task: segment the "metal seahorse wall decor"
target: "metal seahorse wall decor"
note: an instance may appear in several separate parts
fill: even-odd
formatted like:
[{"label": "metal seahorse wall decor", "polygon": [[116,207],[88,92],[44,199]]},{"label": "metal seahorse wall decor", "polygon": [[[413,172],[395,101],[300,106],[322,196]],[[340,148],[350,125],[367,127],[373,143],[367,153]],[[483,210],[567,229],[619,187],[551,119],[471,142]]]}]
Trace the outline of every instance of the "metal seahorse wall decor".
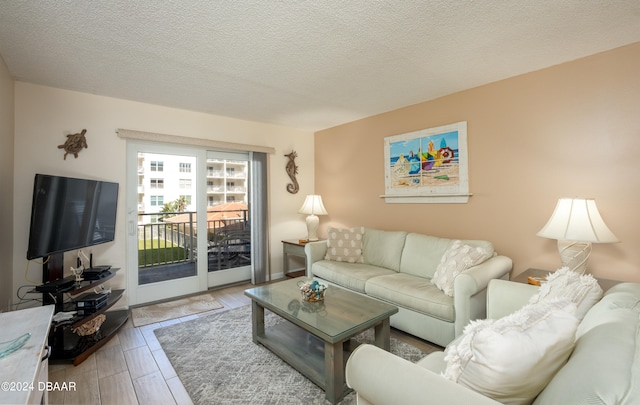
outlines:
[{"label": "metal seahorse wall decor", "polygon": [[292,183],[287,184],[286,188],[288,192],[292,194],[296,194],[299,190],[299,185],[297,180],[295,176],[298,174],[298,167],[295,163],[295,159],[297,156],[297,154],[294,150],[290,153],[283,156],[290,158],[286,165],[286,171],[288,175],[292,181]]},{"label": "metal seahorse wall decor", "polygon": [[64,144],[58,146],[59,149],[65,149],[64,159],[65,161],[68,154],[73,154],[76,159],[80,151],[84,148],[88,148],[85,135],[87,131],[84,128],[81,133],[71,134],[67,135],[67,138]]}]

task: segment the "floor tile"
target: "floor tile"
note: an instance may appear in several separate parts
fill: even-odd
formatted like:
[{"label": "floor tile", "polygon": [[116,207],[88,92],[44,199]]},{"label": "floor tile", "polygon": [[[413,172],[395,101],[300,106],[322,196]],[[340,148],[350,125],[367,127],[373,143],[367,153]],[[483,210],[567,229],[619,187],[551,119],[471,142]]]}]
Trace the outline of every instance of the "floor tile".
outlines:
[{"label": "floor tile", "polygon": [[118,333],[118,337],[123,350],[127,350],[138,347],[145,346],[146,342],[139,329],[140,328],[127,328],[125,329],[121,329]]},{"label": "floor tile", "polygon": [[175,400],[178,405],[193,405],[192,401],[184,387],[181,381],[178,377],[174,377],[166,380],[168,386],[172,393]]},{"label": "floor tile", "polygon": [[120,373],[99,379],[100,396],[101,400],[101,405],[134,405],[139,404],[133,385],[133,383],[127,370]]},{"label": "floor tile", "polygon": [[104,350],[100,350],[95,353],[98,373],[99,378],[107,377],[127,371],[128,373],[127,366],[121,346],[116,346]]},{"label": "floor tile", "polygon": [[159,371],[136,379],[135,378],[133,384],[140,404],[167,405],[176,405],[176,402],[165,380]]},{"label": "floor tile", "polygon": [[137,378],[160,371],[148,347],[146,346],[142,346],[124,352],[124,355],[131,378],[135,380]]},{"label": "floor tile", "polygon": [[159,368],[165,379],[169,379],[177,376],[176,372],[170,362],[165,353],[162,349],[151,352]]}]

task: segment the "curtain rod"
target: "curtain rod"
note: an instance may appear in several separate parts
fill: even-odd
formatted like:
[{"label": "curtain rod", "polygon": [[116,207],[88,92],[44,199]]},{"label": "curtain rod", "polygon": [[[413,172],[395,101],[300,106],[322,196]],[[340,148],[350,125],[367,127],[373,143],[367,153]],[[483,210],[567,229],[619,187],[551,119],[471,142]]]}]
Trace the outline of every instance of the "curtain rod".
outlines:
[{"label": "curtain rod", "polygon": [[117,129],[116,132],[119,138],[147,141],[151,141],[184,145],[205,147],[217,150],[236,151],[243,151],[260,152],[270,154],[275,154],[275,148],[265,146],[244,144],[222,141],[174,135],[163,134],[125,129]]}]

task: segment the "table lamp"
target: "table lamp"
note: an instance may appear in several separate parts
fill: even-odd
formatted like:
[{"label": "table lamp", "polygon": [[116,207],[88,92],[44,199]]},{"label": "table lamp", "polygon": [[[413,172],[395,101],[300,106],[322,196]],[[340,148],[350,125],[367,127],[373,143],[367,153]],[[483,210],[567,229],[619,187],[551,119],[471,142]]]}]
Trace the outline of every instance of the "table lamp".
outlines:
[{"label": "table lamp", "polygon": [[303,205],[299,211],[302,214],[307,214],[306,222],[308,234],[307,241],[318,241],[317,232],[319,221],[318,215],[327,215],[328,213],[324,206],[320,195],[307,195]]},{"label": "table lamp", "polygon": [[557,239],[562,265],[580,274],[585,273],[592,243],[610,243],[620,241],[605,224],[598,210],[594,199],[566,198],[560,198],[551,217],[544,227],[536,235],[552,239]]}]

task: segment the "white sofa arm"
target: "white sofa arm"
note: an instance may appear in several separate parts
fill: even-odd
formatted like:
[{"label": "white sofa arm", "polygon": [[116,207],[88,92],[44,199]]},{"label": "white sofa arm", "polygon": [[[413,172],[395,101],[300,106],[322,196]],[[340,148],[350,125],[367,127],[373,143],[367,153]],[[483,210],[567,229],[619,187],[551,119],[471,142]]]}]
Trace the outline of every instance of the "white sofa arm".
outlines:
[{"label": "white sofa arm", "polygon": [[512,313],[526,305],[531,297],[538,292],[539,287],[533,285],[504,280],[491,280],[488,287],[487,294],[487,318],[494,319],[498,319]]},{"label": "white sofa arm", "polygon": [[431,404],[436,405],[441,404],[480,405],[489,404],[494,405],[498,403],[467,388],[454,383],[427,369],[370,344],[362,344],[351,355],[347,363],[345,375],[348,386],[356,391],[358,405],[364,405]]},{"label": "white sofa arm", "polygon": [[472,320],[486,318],[486,292],[489,282],[495,279],[508,279],[512,266],[512,261],[509,257],[503,256],[495,256],[482,263],[469,269],[455,278],[454,283],[455,328],[455,336],[459,336],[468,323]]},{"label": "white sofa arm", "polygon": [[315,242],[309,242],[305,245],[306,267],[306,277],[312,277],[311,270],[312,264],[318,261],[323,260],[326,254],[327,248],[327,241],[317,241]]}]

